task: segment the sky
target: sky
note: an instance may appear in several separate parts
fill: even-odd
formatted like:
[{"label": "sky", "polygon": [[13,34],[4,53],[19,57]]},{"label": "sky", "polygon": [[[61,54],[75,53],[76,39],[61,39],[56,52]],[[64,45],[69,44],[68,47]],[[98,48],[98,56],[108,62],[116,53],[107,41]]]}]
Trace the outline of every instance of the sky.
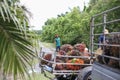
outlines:
[{"label": "sky", "polygon": [[69,8],[73,9],[71,8],[78,6],[79,6],[81,11],[83,10],[84,4],[85,2],[86,6],[89,2],[89,0],[20,0],[22,5],[25,5],[28,10],[32,13],[32,18],[30,18],[30,26],[35,26],[30,29],[35,30],[42,30],[42,26],[43,26],[45,21],[48,21],[46,20],[53,17],[56,18],[57,16],[58,15],[62,13],[64,14],[65,12],[69,12],[70,10]]}]

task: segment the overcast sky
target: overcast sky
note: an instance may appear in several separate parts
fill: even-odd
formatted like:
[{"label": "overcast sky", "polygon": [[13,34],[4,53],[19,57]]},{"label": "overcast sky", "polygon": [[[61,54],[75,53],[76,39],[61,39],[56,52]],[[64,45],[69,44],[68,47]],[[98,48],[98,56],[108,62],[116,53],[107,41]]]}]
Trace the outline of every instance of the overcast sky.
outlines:
[{"label": "overcast sky", "polygon": [[81,10],[82,10],[84,6],[84,1],[87,5],[89,1],[90,0],[20,0],[23,5],[25,5],[32,14],[33,16],[34,17],[30,19],[31,26],[35,26],[35,27],[31,29],[37,30],[41,30],[43,25],[44,25],[44,23],[48,18],[57,17],[57,15],[62,13],[65,14],[63,13],[71,11],[68,9],[71,8],[71,9],[76,6],[79,6]]}]

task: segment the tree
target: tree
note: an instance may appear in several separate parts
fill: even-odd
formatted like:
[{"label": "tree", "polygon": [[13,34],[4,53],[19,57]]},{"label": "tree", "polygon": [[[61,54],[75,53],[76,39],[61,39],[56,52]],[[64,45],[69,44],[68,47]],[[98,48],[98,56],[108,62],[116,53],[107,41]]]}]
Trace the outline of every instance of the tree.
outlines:
[{"label": "tree", "polygon": [[[89,6],[84,7],[83,11],[80,11],[79,7],[75,7],[65,14],[58,15],[58,17],[56,18],[52,18],[47,20],[45,25],[43,27],[41,39],[44,41],[46,41],[53,42],[54,38],[54,36],[57,32],[61,38],[62,44],[67,44],[65,43],[74,44],[78,43],[83,42],[88,46],[89,46],[90,40],[90,20],[92,16],[96,14],[112,8],[120,5],[120,0],[90,0]],[[119,18],[120,16],[119,10],[115,10],[117,11],[113,11],[113,12],[108,14],[107,16],[108,16],[107,20],[110,20],[108,21],[115,19],[115,18]],[[115,31],[120,29],[120,25],[118,24],[111,24],[113,25],[108,25],[106,26],[111,26],[107,28],[111,31],[109,32],[114,31]],[[102,16],[95,19],[95,23],[102,22],[102,17]],[[96,29],[95,32],[100,32],[102,27],[98,27],[100,28],[94,28]],[[118,29],[114,30],[115,25],[116,26],[118,26]]]},{"label": "tree", "polygon": [[25,78],[25,74],[28,74],[27,68],[31,66],[31,64],[30,62],[35,55],[33,49],[32,37],[33,38],[34,38],[31,34],[29,30],[28,32],[28,27],[27,27],[29,23],[28,21],[28,17],[26,15],[25,7],[21,6],[19,0],[0,0],[0,71],[2,70],[5,76],[6,75],[9,73],[13,75],[14,75],[14,79],[17,80],[17,78],[18,76],[23,78],[24,80]]}]

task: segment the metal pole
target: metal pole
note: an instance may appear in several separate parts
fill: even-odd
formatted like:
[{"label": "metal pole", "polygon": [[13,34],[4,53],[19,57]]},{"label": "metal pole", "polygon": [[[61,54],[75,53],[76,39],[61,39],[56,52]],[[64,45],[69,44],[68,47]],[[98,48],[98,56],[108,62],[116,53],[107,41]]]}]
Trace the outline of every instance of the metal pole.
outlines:
[{"label": "metal pole", "polygon": [[103,14],[103,24],[104,22],[103,27],[103,44],[105,44],[105,35],[106,23],[106,18],[107,14],[105,14],[107,13]]},{"label": "metal pole", "polygon": [[56,58],[57,52],[55,52],[54,55],[54,64],[52,65],[53,69],[53,73],[54,73],[56,65]]},{"label": "metal pole", "polygon": [[[103,55],[105,54],[104,50],[105,50],[106,38],[105,30],[106,28],[106,18],[107,14],[105,12],[103,15]],[[104,61],[104,58],[102,55],[102,59],[105,64],[107,63]]]},{"label": "metal pole", "polygon": [[112,11],[120,8],[120,6],[116,6],[118,7],[115,7],[111,9],[105,11],[101,13],[94,15],[94,17],[100,16],[100,15],[111,12]]},{"label": "metal pole", "polygon": [[91,42],[90,47],[91,45],[90,49],[91,47],[90,51],[91,55],[91,59],[93,59],[93,52],[94,44],[93,46],[94,34],[94,17],[92,17],[92,19],[90,29],[91,29],[90,32],[90,44]]}]

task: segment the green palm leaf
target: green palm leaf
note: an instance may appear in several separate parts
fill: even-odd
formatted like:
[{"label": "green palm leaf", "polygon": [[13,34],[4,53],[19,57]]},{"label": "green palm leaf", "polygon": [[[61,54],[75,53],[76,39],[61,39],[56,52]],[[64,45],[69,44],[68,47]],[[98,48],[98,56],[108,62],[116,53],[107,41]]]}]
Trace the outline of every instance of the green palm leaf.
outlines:
[{"label": "green palm leaf", "polygon": [[23,78],[25,78],[25,74],[28,74],[28,70],[27,72],[28,67],[31,67],[31,63],[29,62],[33,59],[32,58],[36,56],[33,48],[33,44],[32,39],[34,39],[33,35],[28,31],[27,32],[28,28],[26,27],[28,24],[28,19],[25,13],[24,9],[22,9],[22,6],[14,4],[17,2],[19,2],[19,0],[0,0],[0,70],[2,69],[4,73],[5,74],[7,75],[9,73],[13,75],[14,75],[14,79],[17,80],[17,77],[20,76]]},{"label": "green palm leaf", "polygon": [[[0,50],[1,48],[0,53],[1,53],[0,56],[0,66],[4,66],[4,69],[6,73],[13,72],[14,74],[14,76],[19,73],[23,73],[22,74],[26,71],[27,71],[28,66],[25,65],[31,65],[30,62],[35,55],[32,48],[32,44],[27,40],[30,40],[30,37],[25,37],[23,33],[20,32],[22,31],[17,28],[15,30],[14,26],[13,29],[10,25],[9,27],[5,26],[7,27],[3,26],[5,27],[0,26],[0,28],[2,31],[0,33]],[[16,71],[17,69],[17,73]]]}]

